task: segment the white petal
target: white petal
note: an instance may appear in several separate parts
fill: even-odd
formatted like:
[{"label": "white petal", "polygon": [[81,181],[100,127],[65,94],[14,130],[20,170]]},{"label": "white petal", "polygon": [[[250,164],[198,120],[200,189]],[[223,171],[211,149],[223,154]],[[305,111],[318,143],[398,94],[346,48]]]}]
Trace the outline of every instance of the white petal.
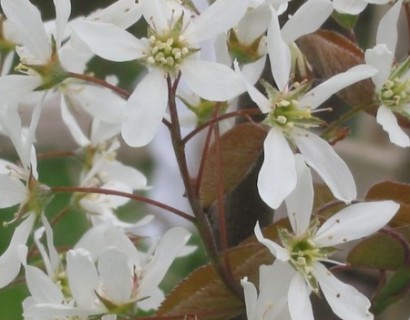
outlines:
[{"label": "white petal", "polygon": [[25,276],[27,285],[29,289],[31,294],[38,302],[45,303],[54,303],[59,304],[64,301],[64,297],[59,287],[41,270],[35,267],[27,266]]},{"label": "white petal", "polygon": [[0,256],[0,288],[7,286],[18,274],[20,270],[21,264],[21,260],[19,254],[19,246],[25,245],[33,227],[35,219],[35,214],[30,214],[15,230],[9,245],[5,252]]},{"label": "white petal", "polygon": [[327,301],[336,315],[342,319],[346,320],[355,319],[367,319],[372,320],[374,317],[369,311],[371,304],[369,300],[352,286],[344,283],[339,280],[321,264],[317,262],[312,271],[313,274],[318,281],[321,289]]},{"label": "white petal", "polygon": [[103,9],[95,11],[95,12],[88,16],[88,19],[94,21],[98,21],[106,23],[114,24],[124,29],[127,29],[139,20],[142,14],[142,3],[137,3],[133,0],[120,0],[115,2],[109,6]]},{"label": "white petal", "polygon": [[101,170],[103,172],[105,181],[116,181],[126,185],[130,187],[134,190],[139,190],[147,188],[147,179],[141,172],[130,166],[127,166],[117,161],[111,161],[105,160],[102,165]]},{"label": "white petal", "polygon": [[[69,286],[72,294],[79,307],[87,307],[92,306],[96,298],[95,292],[99,286],[99,279],[96,268],[92,260],[90,253],[83,249],[69,250],[66,256],[67,260],[67,265],[66,269]],[[99,246],[103,244],[98,241]]]},{"label": "white petal", "polygon": [[293,137],[296,144],[304,157],[307,164],[315,170],[329,187],[335,197],[347,203],[349,203],[356,198],[357,194],[355,183],[352,175],[346,164],[338,155],[332,147],[323,139],[305,130],[300,129],[295,131],[296,134]]},{"label": "white petal", "polygon": [[241,42],[246,44],[250,44],[256,39],[260,36],[264,34],[268,27],[271,19],[271,13],[269,9],[269,4],[265,3],[256,8],[248,11],[238,24],[237,28],[237,34],[238,38]]},{"label": "white petal", "polygon": [[372,78],[372,79],[375,84],[376,90],[380,90],[389,77],[391,72],[391,69],[394,58],[394,54],[389,50],[385,44],[377,44],[374,48],[366,50],[365,55],[365,60],[367,64],[372,66],[379,70]]},{"label": "white petal", "polygon": [[380,201],[376,202],[360,203],[348,206],[327,220],[319,229],[314,238],[315,243],[319,246],[326,247],[344,243],[350,241],[367,236],[377,231],[388,223],[396,213],[400,206],[396,203],[392,201]]},{"label": "white petal", "polygon": [[402,0],[398,0],[392,7],[383,17],[380,21],[377,32],[376,41],[377,44],[385,44],[390,51],[394,53],[396,48],[398,34],[397,27],[397,23],[402,5]]},{"label": "white petal", "polygon": [[72,136],[76,142],[79,146],[86,146],[90,144],[90,140],[86,137],[76,120],[72,114],[69,109],[69,104],[66,102],[69,102],[69,98],[62,95],[60,104],[61,112],[62,117],[63,121],[69,130]]},{"label": "white petal", "polygon": [[2,8],[7,17],[11,22],[14,28],[18,30],[19,36],[27,50],[32,54],[39,63],[47,63],[51,53],[51,49],[41,17],[39,10],[29,1],[23,0],[2,0],[1,3]]},{"label": "white petal", "polygon": [[269,132],[264,142],[264,160],[259,173],[257,184],[260,196],[264,202],[274,209],[278,208],[283,201],[296,187],[297,177],[295,165],[295,159],[286,139],[280,129],[274,127]]},{"label": "white petal", "polygon": [[263,55],[261,58],[254,62],[250,63],[248,63],[242,66],[242,71],[245,77],[245,78],[249,80],[251,84],[255,84],[260,78],[266,63],[266,55]]},{"label": "white petal", "polygon": [[168,101],[168,89],[166,80],[162,71],[154,69],[148,74],[144,78],[137,86],[127,102],[122,129],[122,137],[129,146],[136,147],[140,147],[149,143],[154,137],[159,127],[164,116]]},{"label": "white petal", "polygon": [[188,241],[191,235],[188,231],[180,227],[175,227],[165,233],[160,242],[151,261],[145,267],[145,272],[140,284],[140,289],[142,296],[146,291],[158,286],[171,264]]},{"label": "white petal", "polygon": [[131,297],[132,287],[132,275],[128,265],[128,260],[125,254],[115,249],[108,249],[100,255],[98,259],[98,269],[103,285],[104,294],[106,294],[109,300],[117,304],[123,304],[129,301]]},{"label": "white petal", "polygon": [[239,68],[238,62],[236,61],[235,60],[234,65],[235,70],[242,80],[251,99],[256,103],[263,113],[267,113],[271,111],[272,107],[272,106],[269,100],[259,91],[252,85],[244,75]]},{"label": "white petal", "polygon": [[290,75],[291,67],[291,55],[289,47],[285,42],[282,37],[278,19],[276,12],[272,10],[272,19],[270,25],[268,29],[267,40],[267,45],[271,67],[272,74],[279,91],[284,91],[288,83]]},{"label": "white petal", "polygon": [[289,263],[278,260],[275,260],[272,265],[260,265],[259,282],[259,293],[257,310],[258,309],[257,317],[247,319],[269,319],[273,320],[278,319],[290,319],[287,301],[288,297],[283,291],[290,286],[291,281],[295,274],[295,270],[291,267]]},{"label": "white petal", "polygon": [[78,21],[71,25],[76,34],[82,39],[95,54],[105,59],[118,62],[134,60],[143,57],[143,51],[146,47],[143,41],[136,38],[126,31],[114,25],[103,23],[84,21]]},{"label": "white petal", "polygon": [[291,282],[288,293],[288,302],[289,310],[292,320],[314,320],[312,306],[309,298],[310,294],[310,290],[303,277],[300,273],[296,273]]},{"label": "white petal", "polygon": [[245,91],[245,87],[239,76],[231,69],[224,65],[218,63],[202,60],[188,59],[182,63],[181,68],[182,76],[191,90],[203,98],[212,101],[226,101],[234,98]]},{"label": "white petal", "polygon": [[143,15],[148,24],[155,30],[160,34],[168,31],[169,27],[170,11],[168,5],[164,1],[156,0],[151,0],[149,1],[144,1],[143,6]]},{"label": "white petal", "polygon": [[238,23],[240,19],[244,16],[248,6],[248,0],[235,1],[227,0],[219,0],[216,1],[190,23],[184,36],[196,42],[199,42],[210,39],[221,33],[226,31]]},{"label": "white petal", "polygon": [[367,5],[366,1],[362,0],[333,0],[334,8],[336,10],[339,12],[352,15],[357,15],[363,11]]},{"label": "white petal", "polygon": [[351,68],[345,72],[337,74],[311,90],[304,96],[299,100],[299,104],[307,107],[316,108],[325,101],[331,96],[341,90],[361,80],[371,77],[379,71],[377,69],[371,66],[367,65],[358,65]]},{"label": "white petal", "polygon": [[297,154],[295,158],[296,159],[297,181],[296,187],[290,195],[285,199],[289,219],[292,227],[296,235],[303,235],[309,226],[313,205],[314,194],[312,177],[310,170],[306,165],[302,156]]},{"label": "white petal", "polygon": [[301,6],[288,20],[282,29],[282,36],[285,42],[289,44],[293,42],[302,36],[313,32],[320,28],[321,25],[323,24],[333,11],[333,6],[331,2],[327,0],[310,0]]},{"label": "white petal", "polygon": [[241,284],[244,290],[244,294],[246,309],[247,319],[256,319],[257,317],[257,293],[256,288],[252,283],[247,280],[247,278],[243,278],[242,280],[241,278]]},{"label": "white petal", "polygon": [[401,147],[410,147],[410,140],[408,136],[399,125],[395,116],[393,112],[387,107],[382,105],[378,109],[376,119],[379,124],[382,125],[383,129],[388,133],[390,141],[395,144]]},{"label": "white petal", "polygon": [[20,204],[25,201],[28,196],[26,188],[24,184],[18,179],[7,174],[2,174],[0,177],[0,208],[7,208],[15,205]]},{"label": "white petal", "polygon": [[56,26],[56,33],[55,37],[57,49],[59,49],[64,38],[66,26],[71,12],[71,4],[70,0],[53,0],[56,12],[56,18],[55,22]]},{"label": "white petal", "polygon": [[32,91],[37,87],[41,85],[42,81],[40,77],[36,76],[16,75],[9,75],[0,77],[0,98],[3,104],[17,102],[28,93]]},{"label": "white petal", "polygon": [[272,254],[273,255],[279,260],[282,261],[288,261],[290,258],[289,253],[287,250],[276,243],[275,242],[265,238],[264,237],[260,228],[259,223],[258,221],[255,226],[254,231],[256,237],[259,242],[267,247]]}]

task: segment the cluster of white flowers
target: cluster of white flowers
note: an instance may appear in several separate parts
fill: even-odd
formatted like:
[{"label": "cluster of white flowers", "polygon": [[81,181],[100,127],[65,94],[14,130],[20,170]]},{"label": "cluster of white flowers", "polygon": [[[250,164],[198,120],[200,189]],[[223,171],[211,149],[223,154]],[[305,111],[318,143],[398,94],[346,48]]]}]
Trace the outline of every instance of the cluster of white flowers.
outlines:
[{"label": "cluster of white flowers", "polygon": [[[7,286],[16,278],[23,266],[30,296],[23,301],[24,319],[115,319],[119,315],[133,315],[138,310],[156,310],[165,297],[159,286],[174,259],[182,253],[191,234],[180,226],[167,231],[157,243],[145,251],[138,250],[128,236],[153,219],[151,214],[136,223],[123,222],[116,216],[116,209],[128,202],[137,191],[152,189],[143,173],[120,162],[116,153],[122,138],[129,147],[144,147],[153,140],[162,123],[170,129],[172,142],[192,209],[192,216],[171,208],[176,213],[196,222],[202,236],[204,215],[186,166],[177,108],[186,107],[193,110],[208,102],[208,106],[235,105],[237,97],[247,92],[265,119],[257,125],[266,128],[267,134],[263,144],[264,159],[256,181],[260,197],[273,210],[285,203],[292,230],[279,229],[281,245],[264,237],[258,223],[254,231],[257,238],[276,258],[274,264],[260,266],[258,290],[247,278],[242,278],[248,320],[314,319],[309,294],[322,292],[336,315],[343,319],[372,319],[369,300],[352,286],[342,283],[321,263],[344,264],[329,258],[335,246],[370,235],[386,225],[397,212],[400,205],[390,201],[349,204],[357,198],[355,181],[347,165],[328,142],[314,131],[325,124],[316,114],[324,102],[339,91],[364,79],[372,79],[375,87],[374,99],[379,105],[376,118],[395,145],[410,147],[410,139],[399,125],[394,113],[410,118],[410,58],[396,64],[394,54],[397,41],[397,22],[403,1],[375,0],[306,0],[290,15],[291,0],[215,0],[198,11],[199,1],[159,0],[118,0],[110,6],[88,15],[70,20],[71,0],[54,0],[55,20],[43,23],[40,11],[28,0],[0,0],[3,13],[0,41],[2,67],[0,81],[0,133],[10,138],[19,158],[19,164],[0,159],[0,208],[20,206],[10,225],[18,224],[7,249],[0,257],[0,288]],[[71,192],[43,184],[38,172],[35,135],[45,103],[58,100],[62,121],[79,147],[74,153],[83,165],[74,188],[73,203],[87,215],[91,227],[70,251],[60,252],[54,247],[53,232],[47,217],[47,206],[54,192]],[[308,79],[296,82],[295,73],[301,52],[296,43],[298,39],[319,29],[333,13],[359,15],[369,4],[392,5],[379,23],[375,47],[366,50],[363,63],[337,74],[316,86]],[[135,61],[146,68],[131,94],[117,87],[117,78],[97,79],[86,73],[87,64],[94,55],[113,62]],[[315,170],[334,195],[348,206],[320,225],[318,218],[312,215],[314,192],[310,168]],[[41,256],[41,268],[31,265],[27,242],[31,235]],[[20,120],[19,109],[22,104],[33,105],[30,124],[26,129]],[[90,116],[90,131],[85,133],[75,116],[78,108]],[[146,36],[138,38],[126,30],[140,21],[148,28]],[[255,87],[266,65],[275,83],[261,81],[264,94]],[[199,104],[182,106],[186,92]],[[11,72],[13,59],[19,62]],[[44,232],[46,246],[41,242]]]}]

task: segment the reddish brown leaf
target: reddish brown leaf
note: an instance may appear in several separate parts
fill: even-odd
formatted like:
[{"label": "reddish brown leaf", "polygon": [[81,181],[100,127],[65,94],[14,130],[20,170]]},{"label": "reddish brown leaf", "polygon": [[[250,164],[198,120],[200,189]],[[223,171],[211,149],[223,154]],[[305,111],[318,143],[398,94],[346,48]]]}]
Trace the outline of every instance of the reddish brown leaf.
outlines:
[{"label": "reddish brown leaf", "polygon": [[410,225],[410,184],[401,183],[393,181],[383,181],[372,186],[368,191],[365,197],[366,200],[391,200],[395,201],[400,204],[400,208],[398,212],[395,216],[390,222],[389,225],[393,227],[403,226]]},{"label": "reddish brown leaf", "polygon": [[[249,123],[245,123],[236,126],[220,137],[221,155],[221,166],[223,173],[222,178],[224,193],[226,193],[238,184],[248,173],[258,158],[262,150],[263,141],[266,135],[266,131],[259,127]],[[217,162],[217,151],[214,144],[209,149],[204,168],[203,177],[201,181],[200,194],[201,204],[203,208],[208,208],[217,198],[218,169]]]}]

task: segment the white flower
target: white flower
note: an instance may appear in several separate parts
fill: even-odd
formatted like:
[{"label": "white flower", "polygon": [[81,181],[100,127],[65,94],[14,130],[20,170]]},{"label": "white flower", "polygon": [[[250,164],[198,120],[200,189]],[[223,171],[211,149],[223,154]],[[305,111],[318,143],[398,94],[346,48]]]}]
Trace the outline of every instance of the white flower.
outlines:
[{"label": "white flower", "polygon": [[20,45],[16,49],[19,55],[21,63],[18,68],[21,72],[27,73],[27,75],[9,75],[0,78],[0,96],[3,102],[15,102],[31,91],[42,86],[46,88],[61,81],[66,77],[59,63],[57,53],[60,49],[65,34],[65,30],[71,9],[71,4],[69,0],[55,0],[54,3],[56,11],[55,30],[53,37],[46,32],[44,25],[41,19],[40,13],[36,7],[27,0],[2,0],[1,3],[2,8],[11,26],[15,29]]},{"label": "white flower", "polygon": [[383,17],[380,22],[377,33],[376,44],[374,48],[366,50],[365,55],[366,63],[376,68],[380,71],[372,78],[375,85],[377,98],[380,105],[377,112],[376,120],[388,134],[391,142],[401,147],[406,147],[410,146],[410,140],[406,133],[401,129],[393,112],[396,112],[410,118],[410,62],[409,57],[403,62],[392,67],[397,41],[397,22],[402,4],[402,0],[399,0]]},{"label": "white flower", "polygon": [[312,309],[309,298],[311,291],[318,293],[320,289],[336,315],[342,319],[374,319],[369,311],[370,303],[367,298],[350,285],[345,284],[339,280],[326,268],[322,262],[339,263],[329,259],[329,255],[334,251],[334,246],[364,237],[375,232],[384,226],[395,214],[400,206],[392,201],[384,201],[354,204],[343,209],[331,217],[319,227],[317,219],[311,220],[311,214],[313,203],[313,189],[309,170],[304,164],[303,159],[297,159],[298,181],[298,185],[286,201],[287,210],[293,232],[292,233],[285,229],[280,229],[279,234],[283,247],[272,241],[263,237],[258,223],[255,228],[255,234],[259,241],[267,247],[276,258],[275,263],[279,263],[281,269],[293,268],[293,275],[290,281],[287,297],[289,310],[292,320],[306,320],[313,319]]},{"label": "white flower", "polygon": [[376,4],[380,5],[389,3],[392,0],[333,0],[334,9],[341,13],[343,13],[353,15],[357,15],[363,11],[369,3],[372,4]]},{"label": "white flower", "polygon": [[159,0],[143,1],[143,14],[150,27],[149,38],[138,39],[120,28],[109,24],[85,22],[79,22],[73,25],[75,32],[91,49],[96,54],[106,59],[114,61],[125,61],[138,59],[147,65],[149,72],[138,85],[128,100],[122,128],[122,134],[127,144],[134,147],[146,145],[152,140],[165,114],[168,101],[168,91],[167,78],[176,79],[179,73],[190,89],[201,97],[213,101],[224,101],[232,98],[244,91],[243,85],[235,72],[226,66],[212,62],[198,59],[199,43],[212,38],[225,31],[237,23],[244,14],[247,8],[248,1],[233,2],[229,0],[218,0],[197,17],[181,8],[177,8]]},{"label": "white flower", "polygon": [[261,265],[259,271],[259,296],[255,287],[247,278],[243,278],[241,281],[244,291],[247,319],[250,320],[283,320],[290,319],[290,317],[287,306],[287,296],[283,294],[283,287],[285,289],[293,275],[292,268],[282,269],[279,264],[275,263],[272,265]]}]

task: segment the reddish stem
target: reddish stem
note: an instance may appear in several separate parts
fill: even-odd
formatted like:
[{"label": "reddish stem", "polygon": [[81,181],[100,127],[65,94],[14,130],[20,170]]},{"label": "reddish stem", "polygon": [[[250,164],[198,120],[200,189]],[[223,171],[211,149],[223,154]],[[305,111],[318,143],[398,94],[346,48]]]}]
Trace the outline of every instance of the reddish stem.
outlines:
[{"label": "reddish stem", "polygon": [[129,98],[130,94],[129,92],[123,89],[109,83],[104,80],[91,76],[87,75],[70,72],[69,71],[69,76],[76,79],[85,80],[83,81],[94,83],[112,90],[125,98]]},{"label": "reddish stem", "polygon": [[127,198],[152,205],[168,211],[175,214],[180,217],[185,219],[195,224],[195,218],[188,214],[175,208],[154,200],[136,194],[132,194],[119,191],[100,188],[86,187],[60,186],[55,187],[51,187],[51,191],[55,193],[70,193],[74,192],[87,193],[93,193],[111,195],[119,196]]}]

